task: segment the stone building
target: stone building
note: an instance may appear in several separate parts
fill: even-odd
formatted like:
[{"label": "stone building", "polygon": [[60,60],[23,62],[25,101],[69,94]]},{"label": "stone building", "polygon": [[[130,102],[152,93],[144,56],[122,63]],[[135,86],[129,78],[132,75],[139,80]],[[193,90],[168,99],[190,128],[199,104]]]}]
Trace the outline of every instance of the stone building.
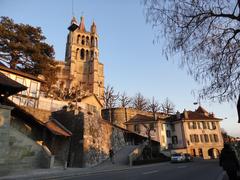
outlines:
[{"label": "stone building", "polygon": [[88,94],[94,94],[99,98],[101,102],[103,102],[104,86],[104,65],[99,62],[99,45],[98,47],[99,38],[97,32],[96,24],[93,22],[89,31],[86,30],[84,22],[84,17],[82,17],[79,26],[75,18],[72,19],[71,24],[69,28],[69,33],[67,37],[66,50],[65,57],[65,61],[58,61],[57,65],[59,68],[57,75],[58,80],[57,82],[57,86],[62,89],[79,89]]}]

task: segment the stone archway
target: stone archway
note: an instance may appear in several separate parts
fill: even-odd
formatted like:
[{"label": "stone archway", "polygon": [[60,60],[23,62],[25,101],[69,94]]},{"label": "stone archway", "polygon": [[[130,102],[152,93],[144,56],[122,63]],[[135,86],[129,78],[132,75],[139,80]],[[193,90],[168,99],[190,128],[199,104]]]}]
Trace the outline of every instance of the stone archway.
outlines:
[{"label": "stone archway", "polygon": [[211,159],[215,159],[219,157],[220,151],[218,149],[214,148],[210,148],[208,151],[208,155]]}]

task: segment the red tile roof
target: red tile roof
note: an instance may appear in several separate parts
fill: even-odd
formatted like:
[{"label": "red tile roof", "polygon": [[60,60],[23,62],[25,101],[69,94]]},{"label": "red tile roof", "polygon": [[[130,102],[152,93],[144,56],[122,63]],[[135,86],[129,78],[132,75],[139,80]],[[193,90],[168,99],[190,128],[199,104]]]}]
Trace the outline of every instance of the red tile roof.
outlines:
[{"label": "red tile roof", "polygon": [[62,125],[59,125],[61,124],[57,121],[55,120],[51,120],[49,121],[45,123],[44,122],[44,126],[48,128],[52,133],[56,135],[65,136],[67,137],[72,136],[72,133],[68,130]]},{"label": "red tile roof", "polygon": [[150,116],[138,114],[136,115],[124,124],[130,124],[141,123],[145,123],[156,122],[163,119],[159,118],[158,117],[156,121],[153,117],[154,116]]}]

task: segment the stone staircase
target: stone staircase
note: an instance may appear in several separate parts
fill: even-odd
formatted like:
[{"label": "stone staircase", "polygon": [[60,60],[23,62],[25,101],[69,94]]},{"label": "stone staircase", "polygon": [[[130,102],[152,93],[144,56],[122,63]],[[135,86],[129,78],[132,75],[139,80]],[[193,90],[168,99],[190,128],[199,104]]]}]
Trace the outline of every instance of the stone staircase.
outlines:
[{"label": "stone staircase", "polygon": [[8,154],[8,164],[9,168],[15,171],[16,171],[24,169],[32,169],[36,168],[43,167],[44,164],[46,164],[46,160],[44,157],[44,153],[42,147],[39,145],[34,141],[20,132],[13,128],[10,128],[10,137],[9,144],[10,146]]},{"label": "stone staircase", "polygon": [[121,166],[128,165],[129,163],[129,154],[138,146],[132,145],[126,145],[126,146],[119,150],[120,151],[115,152],[114,159],[114,163],[113,165],[109,158],[104,161],[97,166],[99,168],[103,168],[111,166]]}]

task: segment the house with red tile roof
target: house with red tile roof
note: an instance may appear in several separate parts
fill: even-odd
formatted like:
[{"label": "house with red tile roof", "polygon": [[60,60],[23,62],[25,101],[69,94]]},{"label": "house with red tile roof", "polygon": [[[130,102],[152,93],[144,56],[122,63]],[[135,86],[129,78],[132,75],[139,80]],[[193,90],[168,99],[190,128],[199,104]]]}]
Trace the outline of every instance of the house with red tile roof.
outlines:
[{"label": "house with red tile roof", "polygon": [[213,113],[207,112],[203,107],[199,106],[195,111],[188,111],[184,110],[183,113],[176,112],[176,115],[170,116],[167,121],[169,126],[168,131],[170,129],[171,135],[168,139],[168,146],[173,150],[171,151],[177,152],[188,153],[194,156],[204,157],[204,159],[217,158],[223,146],[223,139],[221,134],[220,121],[223,119],[215,117]]}]

